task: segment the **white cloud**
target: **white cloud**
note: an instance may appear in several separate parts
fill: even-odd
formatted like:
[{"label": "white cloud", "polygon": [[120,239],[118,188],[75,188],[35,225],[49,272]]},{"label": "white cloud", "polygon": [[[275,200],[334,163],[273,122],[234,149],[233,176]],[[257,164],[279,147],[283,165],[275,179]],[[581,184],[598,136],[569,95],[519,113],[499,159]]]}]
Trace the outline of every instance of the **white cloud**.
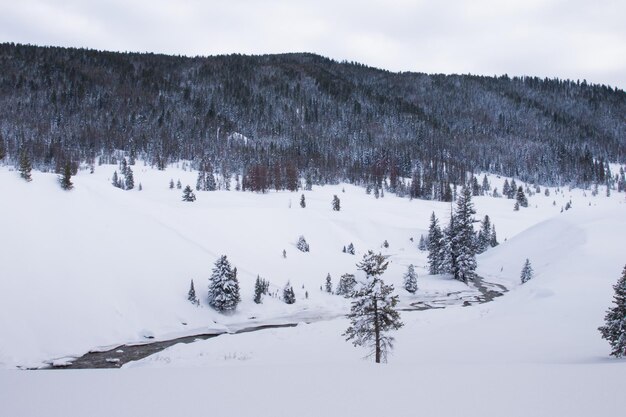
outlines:
[{"label": "white cloud", "polygon": [[191,55],[206,55],[228,53],[271,53],[309,51],[339,59],[353,60],[395,71],[527,75],[580,79],[626,88],[626,2],[615,0],[581,1],[548,0],[396,1],[371,0],[351,1],[329,0],[211,0],[112,0],[106,1],[54,0],[0,0],[0,40],[47,45],[76,46],[125,51],[147,51]]}]

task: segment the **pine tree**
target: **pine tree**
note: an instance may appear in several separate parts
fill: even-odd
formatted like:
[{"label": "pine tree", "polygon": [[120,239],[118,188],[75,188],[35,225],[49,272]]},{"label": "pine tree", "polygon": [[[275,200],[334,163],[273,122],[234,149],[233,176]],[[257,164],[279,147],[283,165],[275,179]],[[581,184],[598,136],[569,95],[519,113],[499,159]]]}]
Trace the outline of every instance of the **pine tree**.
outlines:
[{"label": "pine tree", "polygon": [[194,202],[196,199],[195,195],[189,185],[187,185],[183,191],[183,194],[182,201],[187,202]]},{"label": "pine tree", "polygon": [[302,194],[300,200],[300,204],[301,208],[305,208],[306,206],[305,196],[306,195]]},{"label": "pine tree", "polygon": [[1,133],[0,136],[0,161],[2,161],[6,156],[6,148],[4,142],[4,138],[3,140]]},{"label": "pine tree", "polygon": [[333,211],[340,211],[340,199],[335,195],[333,196],[332,207]]},{"label": "pine tree", "polygon": [[332,294],[332,281],[330,273],[328,273],[325,283],[325,291]]},{"label": "pine tree", "polygon": [[458,199],[456,211],[450,226],[451,250],[450,256],[452,257],[451,264],[451,272],[455,279],[459,280],[467,284],[470,279],[473,279],[475,270],[477,266],[475,257],[476,251],[473,226],[473,214],[476,213],[473,207],[470,190],[464,186]]},{"label": "pine tree", "polygon": [[482,253],[486,251],[491,245],[491,228],[492,230],[490,219],[487,214],[481,222],[481,228],[478,233],[476,253]]},{"label": "pine tree", "polygon": [[382,245],[385,249],[389,248],[389,244],[387,240],[384,240],[383,244]]},{"label": "pine tree", "polygon": [[128,165],[126,169],[125,184],[125,189],[128,190],[134,189],[134,177],[132,169]]},{"label": "pine tree", "polygon": [[519,186],[516,193],[516,202],[519,203],[519,206],[524,207],[528,207],[528,201],[523,189],[522,186]]},{"label": "pine tree", "polygon": [[138,191],[142,191],[143,189],[142,185],[140,182],[138,186]]},{"label": "pine tree", "polygon": [[492,228],[490,238],[490,246],[493,247],[499,245],[499,241],[498,243],[497,238],[495,227],[495,225],[492,225]]},{"label": "pine tree", "polygon": [[518,189],[516,183],[514,179],[512,179],[510,184],[510,188],[509,192],[507,196],[510,199],[514,199],[516,195],[517,189]]},{"label": "pine tree", "polygon": [[478,182],[477,178],[474,176],[472,176],[471,181],[471,185],[472,195],[475,196],[479,196],[481,192],[481,189]]},{"label": "pine tree", "polygon": [[353,274],[346,273],[340,277],[339,282],[337,286],[336,293],[338,295],[344,296],[346,298],[350,298],[354,291],[357,282]]},{"label": "pine tree", "polygon": [[621,277],[613,287],[615,292],[613,302],[616,305],[608,310],[605,317],[605,325],[597,329],[602,333],[602,338],[607,340],[612,347],[611,355],[620,358],[626,356],[626,266],[625,266]]},{"label": "pine tree", "polygon": [[433,275],[441,273],[441,265],[442,261],[441,256],[442,252],[442,241],[443,235],[434,212],[432,212],[428,235],[428,251],[429,273]]},{"label": "pine tree", "polygon": [[182,187],[182,185],[180,180],[181,179],[177,180],[176,187],[177,189],[181,189]]},{"label": "pine tree", "polygon": [[62,175],[59,177],[59,181],[62,189],[66,190],[70,190],[73,188],[73,184],[71,181],[72,172],[71,171],[71,166],[69,162],[65,162]]},{"label": "pine tree", "polygon": [[310,248],[304,237],[305,236],[300,236],[298,239],[296,246],[298,250],[302,251],[303,252],[309,252]]},{"label": "pine tree", "polygon": [[120,185],[120,181],[118,176],[117,171],[114,171],[111,182],[113,186],[117,188],[121,188]]},{"label": "pine tree", "polygon": [[364,256],[362,261],[356,266],[366,274],[366,280],[354,294],[355,300],[352,304],[349,316],[351,326],[343,333],[347,341],[352,340],[353,346],[364,346],[370,349],[369,357],[374,356],[376,364],[386,360],[389,352],[393,346],[393,338],[388,333],[392,330],[397,330],[403,326],[398,312],[395,308],[398,302],[398,295],[392,295],[394,286],[385,284],[381,277],[388,265],[386,256],[369,251]]},{"label": "pine tree", "polygon": [[190,288],[188,294],[188,301],[195,305],[199,305],[199,300],[197,299],[193,281],[193,279],[192,279],[190,284]]},{"label": "pine tree", "polygon": [[355,255],[355,249],[353,244],[351,241],[347,247],[346,251],[348,254]]},{"label": "pine tree", "polygon": [[425,235],[421,235],[420,238],[418,245],[418,249],[421,251],[425,251],[428,250],[428,246],[427,239],[423,236]]},{"label": "pine tree", "polygon": [[262,296],[264,293],[264,285],[262,280],[258,274],[255,282],[254,293],[254,297],[253,301],[257,304],[263,303],[262,302]]},{"label": "pine tree", "polygon": [[234,310],[240,301],[239,286],[236,269],[231,268],[230,263],[224,254],[215,263],[209,282],[208,301],[210,306],[220,312],[226,312]]},{"label": "pine tree", "polygon": [[414,267],[411,263],[408,267],[407,271],[404,276],[404,287],[407,292],[414,294],[418,290],[417,279],[417,275],[415,272]]},{"label": "pine tree", "polygon": [[32,174],[31,176],[32,167],[29,156],[24,150],[20,155],[20,163],[19,167],[20,177],[24,179],[24,180],[28,182],[32,181]]},{"label": "pine tree", "polygon": [[502,191],[504,196],[506,196],[508,199],[510,194],[511,188],[507,178],[505,180]]},{"label": "pine tree", "polygon": [[522,269],[520,277],[522,285],[528,281],[533,278],[533,273],[534,275],[533,269],[528,258],[526,260]]},{"label": "pine tree", "polygon": [[283,290],[283,301],[287,304],[294,304],[296,301],[295,294],[293,288],[288,281],[287,283]]},{"label": "pine tree", "polygon": [[174,189],[175,185],[173,179],[171,179],[169,185],[169,189]]},{"label": "pine tree", "polygon": [[485,196],[489,192],[491,188],[488,180],[487,175],[484,175],[482,182],[482,191]]},{"label": "pine tree", "polygon": [[205,186],[205,176],[203,171],[199,171],[198,173],[196,185],[196,189],[197,191],[201,191],[204,190]]},{"label": "pine tree", "polygon": [[516,201],[513,208],[514,211],[519,211],[520,207],[520,205],[518,201]]}]

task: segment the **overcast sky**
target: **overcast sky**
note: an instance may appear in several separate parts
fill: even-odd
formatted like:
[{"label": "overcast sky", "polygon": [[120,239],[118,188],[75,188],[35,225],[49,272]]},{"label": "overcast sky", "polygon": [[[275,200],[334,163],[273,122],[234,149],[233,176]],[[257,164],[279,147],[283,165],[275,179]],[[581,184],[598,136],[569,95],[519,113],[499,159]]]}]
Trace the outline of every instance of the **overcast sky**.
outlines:
[{"label": "overcast sky", "polygon": [[361,0],[351,1],[329,0],[171,0],[0,0],[0,42],[15,42],[42,45],[73,46],[120,51],[143,51],[189,55],[209,55],[229,53],[249,53],[313,52],[340,60],[356,61],[394,71],[415,71],[431,73],[453,73],[531,75],[586,80],[626,89],[626,0],[440,0]]}]

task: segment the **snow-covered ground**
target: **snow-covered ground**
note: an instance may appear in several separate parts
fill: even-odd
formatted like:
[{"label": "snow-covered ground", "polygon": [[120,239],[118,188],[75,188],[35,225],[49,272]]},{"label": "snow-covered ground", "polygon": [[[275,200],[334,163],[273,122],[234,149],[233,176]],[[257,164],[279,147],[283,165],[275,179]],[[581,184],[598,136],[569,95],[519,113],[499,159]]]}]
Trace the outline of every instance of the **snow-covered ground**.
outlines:
[{"label": "snow-covered ground", "polygon": [[[561,189],[543,193],[529,197],[529,207],[514,212],[512,199],[476,197],[477,219],[489,213],[501,245],[479,256],[479,274],[489,281],[505,285],[511,291],[489,304],[401,313],[406,326],[396,333],[396,347],[387,365],[377,366],[361,359],[365,352],[342,340],[347,321],[340,317],[295,327],[219,337],[169,349],[115,371],[0,372],[0,414],[15,416],[88,415],[92,416],[173,415],[207,412],[223,415],[335,415],[556,416],[620,415],[626,404],[623,388],[626,377],[626,361],[608,358],[609,347],[596,331],[612,298],[612,287],[626,262],[623,237],[626,233],[626,202],[623,194],[591,196],[591,191]],[[95,347],[212,330],[235,329],[253,322],[308,321],[339,316],[350,306],[345,299],[319,291],[329,272],[335,285],[342,273],[353,272],[364,251],[374,249],[390,255],[391,264],[384,278],[395,285],[404,305],[437,294],[466,290],[464,285],[446,278],[426,276],[426,254],[416,249],[420,234],[425,234],[432,210],[445,225],[451,204],[403,199],[388,195],[380,200],[351,185],[319,187],[305,192],[307,208],[299,208],[300,193],[272,192],[263,195],[231,191],[197,192],[197,202],[181,203],[181,190],[168,190],[169,178],[194,186],[196,173],[173,168],[159,172],[136,165],[135,184],[142,183],[143,191],[121,191],[108,183],[116,166],[99,166],[93,175],[81,170],[70,193],[59,189],[54,175],[33,172],[34,182],[26,184],[4,166],[0,168],[2,246],[0,252],[0,367],[39,366],[47,360],[81,354]],[[224,253],[238,269],[243,301],[234,315],[221,316],[205,305],[198,308],[185,301],[190,279],[194,279],[197,293],[203,297],[214,260]],[[256,274],[268,279],[278,293],[289,279],[298,299],[291,307],[270,296],[259,306],[251,301]],[[413,297],[401,289],[402,275],[410,263],[417,265],[419,292]],[[532,261],[536,277],[521,287],[518,275],[526,257]],[[294,242],[303,234],[312,248],[308,254],[297,251]],[[351,241],[357,249],[356,257],[340,252]],[[341,212],[331,211],[333,194],[341,198]],[[501,191],[504,178],[489,177]],[[561,213],[561,209],[570,199],[574,208]],[[386,238],[389,249],[380,247]]]}]

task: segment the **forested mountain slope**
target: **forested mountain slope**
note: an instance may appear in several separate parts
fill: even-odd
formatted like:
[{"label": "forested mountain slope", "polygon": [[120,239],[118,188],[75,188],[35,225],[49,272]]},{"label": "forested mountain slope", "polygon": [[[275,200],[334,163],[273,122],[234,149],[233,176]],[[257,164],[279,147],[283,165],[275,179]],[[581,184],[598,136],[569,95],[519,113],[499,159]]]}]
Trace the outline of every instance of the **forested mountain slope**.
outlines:
[{"label": "forested mountain slope", "polygon": [[626,161],[626,92],[611,87],[554,79],[394,73],[353,63],[338,62],[312,54],[248,56],[185,57],[6,44],[0,44],[0,152],[6,162],[16,164],[21,154],[26,154],[40,170],[58,170],[66,162],[113,162],[122,150],[132,157],[141,155],[163,169],[168,162],[186,158],[200,165],[201,160],[218,174],[251,176],[268,186],[284,187],[288,171],[320,184],[345,180],[360,184],[382,185],[383,178],[389,178],[391,191],[398,187],[394,179],[418,174],[421,191],[415,197],[436,198],[447,184],[464,184],[467,171],[488,171],[533,182],[584,185],[607,182],[607,161]]}]

